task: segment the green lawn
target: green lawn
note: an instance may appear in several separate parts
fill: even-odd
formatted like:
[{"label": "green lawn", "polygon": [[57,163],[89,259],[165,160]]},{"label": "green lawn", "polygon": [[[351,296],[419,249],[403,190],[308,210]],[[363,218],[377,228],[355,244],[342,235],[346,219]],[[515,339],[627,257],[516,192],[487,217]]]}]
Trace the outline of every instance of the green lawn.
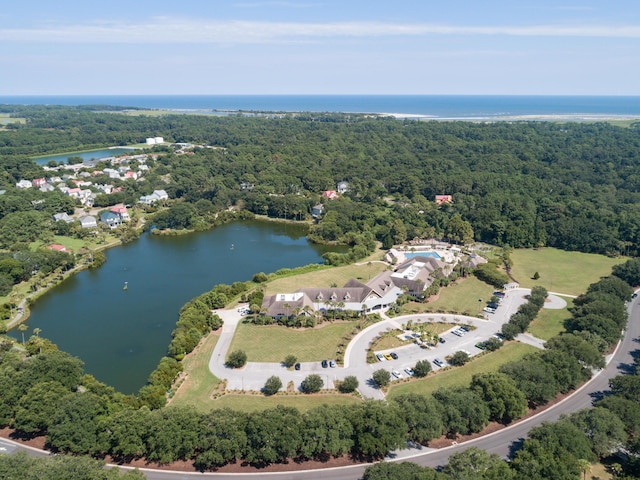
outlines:
[{"label": "green lawn", "polygon": [[544,340],[548,340],[562,332],[565,331],[564,321],[571,317],[571,315],[568,310],[573,304],[572,298],[563,297],[567,302],[567,308],[561,309],[541,309],[536,318],[530,325],[527,331],[537,337]]},{"label": "green lawn", "polygon": [[276,279],[266,284],[266,295],[271,295],[279,293],[293,292],[303,287],[312,288],[330,287],[333,283],[341,288],[349,279],[356,279],[363,283],[367,283],[372,278],[387,268],[386,265],[380,262],[373,261],[360,265],[350,265],[331,268],[327,268],[312,272]]},{"label": "green lawn", "polygon": [[402,306],[402,314],[408,314],[428,312],[443,312],[463,314],[471,316],[476,316],[481,313],[487,302],[491,296],[493,291],[492,287],[474,277],[470,277],[451,284],[445,288],[441,288],[437,298],[426,303],[410,302]]},{"label": "green lawn", "polygon": [[281,394],[267,397],[262,395],[234,394],[227,394],[214,400],[211,408],[230,408],[236,410],[251,412],[274,408],[278,405],[290,407],[294,407],[303,412],[325,404],[329,405],[344,404],[342,405],[360,403],[360,399],[352,395],[330,394],[321,394],[313,395],[297,394],[293,395]]},{"label": "green lawn", "polygon": [[412,393],[423,395],[431,394],[440,387],[455,387],[460,386],[465,387],[469,386],[473,375],[479,373],[497,371],[500,366],[511,361],[517,360],[529,353],[536,351],[536,347],[516,342],[512,342],[495,352],[488,353],[474,359],[463,367],[451,367],[447,370],[429,374],[426,378],[408,381],[391,386],[387,395],[388,399],[396,397],[400,395]]},{"label": "green lawn", "polygon": [[296,329],[279,326],[258,326],[247,323],[239,323],[229,351],[244,350],[247,354],[249,362],[282,362],[287,355],[292,354],[301,362],[335,358],[337,346],[346,335],[350,334],[355,327],[356,322],[338,322],[332,323],[326,322],[314,329]]},{"label": "green lawn", "polygon": [[[550,291],[565,293],[569,295],[578,295],[584,292],[590,284],[598,281],[600,277],[610,275],[612,267],[617,264],[623,263],[628,259],[624,257],[612,258],[601,255],[564,251],[552,248],[544,248],[540,249],[520,249],[512,251],[511,258],[513,264],[511,274],[522,287],[529,288],[538,285],[545,287]],[[537,280],[531,279],[536,271],[541,277]]]},{"label": "green lawn", "polygon": [[210,358],[219,336],[212,333],[207,337],[188,355],[182,361],[184,371],[187,375],[184,381],[178,388],[170,402],[171,405],[187,405],[195,407],[198,411],[207,412],[213,408],[213,401],[211,397],[213,393],[219,385],[220,380],[212,374],[208,367]]}]

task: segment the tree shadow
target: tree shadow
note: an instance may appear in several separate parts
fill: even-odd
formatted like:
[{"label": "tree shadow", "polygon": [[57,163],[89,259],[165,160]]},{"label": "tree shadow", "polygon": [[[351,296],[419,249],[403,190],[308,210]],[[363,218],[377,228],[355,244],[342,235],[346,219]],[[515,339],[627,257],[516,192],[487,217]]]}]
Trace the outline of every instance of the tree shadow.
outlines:
[{"label": "tree shadow", "polygon": [[525,439],[521,437],[516,439],[510,444],[508,454],[508,458],[511,459],[515,456],[516,452],[522,449]]}]

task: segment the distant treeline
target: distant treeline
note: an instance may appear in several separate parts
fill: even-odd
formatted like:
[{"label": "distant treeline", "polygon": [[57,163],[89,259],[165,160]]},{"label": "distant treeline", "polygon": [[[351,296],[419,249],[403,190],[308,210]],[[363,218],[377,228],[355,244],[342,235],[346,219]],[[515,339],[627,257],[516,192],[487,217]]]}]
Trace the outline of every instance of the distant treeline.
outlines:
[{"label": "distant treeline", "polygon": [[[169,142],[187,142],[223,148],[196,148],[193,155],[176,155],[167,147],[154,147],[165,154],[143,183],[130,182],[123,193],[100,199],[105,206],[111,201],[132,202],[156,188],[165,188],[172,199],[181,199],[197,207],[185,212],[177,228],[203,212],[220,211],[232,205],[260,214],[289,219],[308,219],[323,190],[335,190],[338,181],[349,181],[349,191],[338,200],[325,200],[325,215],[309,234],[316,241],[345,243],[367,252],[376,239],[388,245],[420,237],[445,237],[457,243],[475,240],[514,247],[552,246],[564,249],[607,254],[637,254],[640,243],[640,213],[635,206],[640,202],[640,123],[626,129],[604,123],[501,122],[489,123],[412,121],[339,114],[304,114],[275,118],[232,116],[226,117],[178,115],[137,116],[69,107],[13,107],[15,115],[26,119],[26,123],[0,132],[0,164],[4,167],[0,183],[10,197],[28,195],[14,190],[13,184],[22,177],[42,176],[42,171],[25,156],[141,142],[148,136],[162,136]],[[435,194],[452,194],[454,203],[438,206],[434,204]],[[0,204],[0,216],[17,211]]]}]

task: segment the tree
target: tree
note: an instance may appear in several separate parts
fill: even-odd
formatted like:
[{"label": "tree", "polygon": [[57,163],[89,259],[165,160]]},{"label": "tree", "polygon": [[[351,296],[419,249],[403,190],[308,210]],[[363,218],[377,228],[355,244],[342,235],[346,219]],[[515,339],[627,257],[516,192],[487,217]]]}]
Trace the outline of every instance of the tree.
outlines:
[{"label": "tree", "polygon": [[372,377],[375,383],[380,387],[384,387],[388,385],[391,379],[391,375],[389,371],[385,369],[378,369],[373,373]]},{"label": "tree", "polygon": [[222,466],[241,458],[246,449],[247,439],[245,431],[249,415],[239,411],[228,409],[223,410],[215,410],[204,416],[201,421],[200,434],[198,442],[198,451],[194,463],[197,468],[203,470]]},{"label": "tree", "polygon": [[577,412],[570,417],[571,422],[584,432],[591,443],[591,450],[600,458],[605,457],[624,445],[627,439],[624,423],[616,414],[605,408],[599,407],[584,410]]},{"label": "tree", "polygon": [[436,480],[441,478],[437,471],[430,467],[422,467],[416,464],[409,462],[403,462],[399,463],[393,462],[379,462],[367,467],[362,478],[364,480]]},{"label": "tree", "polygon": [[421,444],[425,444],[430,440],[441,436],[444,431],[441,406],[434,398],[416,394],[406,394],[394,398],[393,401],[398,404],[401,413],[406,423],[409,439]]},{"label": "tree", "polygon": [[490,413],[490,419],[505,424],[507,424],[523,416],[527,410],[527,401],[525,396],[517,387],[515,381],[503,373],[495,372],[489,372],[491,373],[477,374],[472,377],[470,388],[477,393],[488,406]]},{"label": "tree", "polygon": [[301,390],[305,393],[316,393],[320,391],[323,387],[324,383],[320,375],[316,374],[310,374],[303,380],[301,386]]},{"label": "tree", "polygon": [[232,368],[241,368],[246,364],[247,360],[247,354],[242,350],[237,350],[230,353],[227,359],[226,365]]},{"label": "tree", "polygon": [[449,363],[454,366],[461,366],[468,362],[470,358],[468,354],[462,351],[458,351],[453,354],[449,360]]},{"label": "tree", "polygon": [[301,458],[308,458],[326,459],[328,455],[338,456],[348,453],[354,445],[353,436],[355,431],[351,421],[351,408],[347,406],[330,406],[326,404],[310,410],[304,414],[300,454]]},{"label": "tree", "polygon": [[448,463],[443,469],[443,473],[450,476],[451,479],[464,480],[508,480],[514,478],[514,472],[510,469],[508,464],[495,454],[489,454],[485,451],[475,447],[471,447],[465,451],[453,454],[449,459]]},{"label": "tree", "polygon": [[21,332],[22,338],[22,344],[25,345],[25,341],[24,332],[28,330],[29,327],[25,324],[23,323],[18,326],[18,330]]},{"label": "tree", "polygon": [[247,445],[245,460],[253,465],[266,465],[276,462],[283,462],[295,456],[300,446],[302,435],[302,418],[300,412],[294,408],[278,406],[276,408],[250,414],[246,425]]},{"label": "tree", "polygon": [[432,369],[430,362],[427,360],[421,360],[417,361],[413,369],[416,377],[425,377]]},{"label": "tree", "polygon": [[390,451],[406,444],[406,426],[398,407],[394,405],[386,405],[379,401],[368,400],[360,404],[353,406],[350,417],[354,428],[354,442],[353,453],[358,456],[363,456],[371,458],[380,458]]},{"label": "tree", "polygon": [[351,375],[345,377],[339,385],[338,390],[342,393],[350,393],[354,391],[358,388],[359,384],[357,377]]},{"label": "tree", "polygon": [[297,361],[297,357],[294,355],[290,355],[287,355],[284,360],[283,363],[287,368],[294,366]]},{"label": "tree", "polygon": [[433,397],[439,402],[441,407],[443,424],[445,432],[451,435],[461,434],[465,435],[480,431],[486,426],[489,420],[490,414],[489,408],[475,392],[467,388],[449,388],[441,387],[433,393]]},{"label": "tree", "polygon": [[262,390],[265,395],[270,396],[276,394],[282,387],[282,382],[280,378],[276,376],[272,376],[267,379]]},{"label": "tree", "polygon": [[71,392],[58,382],[54,381],[49,382],[45,381],[36,384],[27,391],[25,395],[20,398],[16,410],[13,426],[19,431],[29,434],[41,432],[46,432],[50,422],[54,415],[63,397]]}]

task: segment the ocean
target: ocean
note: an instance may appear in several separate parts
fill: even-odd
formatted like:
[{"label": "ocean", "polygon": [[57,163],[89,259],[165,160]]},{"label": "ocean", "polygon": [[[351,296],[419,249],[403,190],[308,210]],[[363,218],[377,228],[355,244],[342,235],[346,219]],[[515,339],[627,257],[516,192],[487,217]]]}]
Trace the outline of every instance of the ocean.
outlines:
[{"label": "ocean", "polygon": [[214,111],[222,112],[237,111],[268,112],[329,112],[390,114],[400,117],[411,117],[429,119],[494,119],[518,117],[561,117],[569,119],[628,118],[640,118],[640,96],[507,96],[463,95],[126,95],[122,96],[108,95],[91,95],[87,96],[0,96],[0,104],[91,105],[105,105],[154,109],[165,109],[183,112]]}]

